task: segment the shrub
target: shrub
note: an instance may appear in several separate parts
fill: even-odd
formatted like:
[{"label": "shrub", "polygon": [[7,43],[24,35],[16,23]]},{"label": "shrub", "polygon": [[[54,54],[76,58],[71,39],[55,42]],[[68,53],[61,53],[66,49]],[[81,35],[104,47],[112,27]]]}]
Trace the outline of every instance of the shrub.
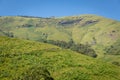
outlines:
[{"label": "shrub", "polygon": [[19,77],[16,79],[13,80],[54,80],[50,75],[49,71],[45,68],[43,67],[39,67],[35,66],[30,68],[25,72],[23,73],[21,77]]}]

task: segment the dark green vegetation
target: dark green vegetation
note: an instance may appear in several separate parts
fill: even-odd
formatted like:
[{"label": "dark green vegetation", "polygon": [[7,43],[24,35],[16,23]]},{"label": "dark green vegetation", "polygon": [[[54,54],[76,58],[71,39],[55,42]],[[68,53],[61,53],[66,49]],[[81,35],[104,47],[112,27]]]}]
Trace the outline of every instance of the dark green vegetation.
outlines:
[{"label": "dark green vegetation", "polygon": [[[30,16],[23,16],[5,17],[0,17],[0,35],[5,36],[13,37],[23,39],[38,41],[43,41],[41,42],[53,40],[54,41],[63,41],[67,43],[71,41],[72,39],[75,44],[89,45],[91,50],[92,50],[97,54],[97,58],[113,63],[116,62],[120,64],[120,50],[119,46],[120,38],[120,22],[118,21],[113,20],[105,18],[100,16],[92,15],[83,15],[79,16],[72,16],[57,18],[53,17],[49,18],[36,17]],[[82,52],[84,51],[80,51],[78,52]],[[85,54],[84,52],[83,54]]]},{"label": "dark green vegetation", "polygon": [[33,67],[28,69],[27,71],[22,73],[22,74],[23,75],[16,78],[12,78],[15,80],[54,80],[50,75],[49,71],[43,67],[37,67],[40,65],[37,65]]},{"label": "dark green vegetation", "polygon": [[90,45],[86,44],[87,45],[80,44],[76,44],[72,41],[74,40],[70,40],[69,42],[61,41],[57,41],[49,40],[44,42],[48,43],[53,44],[58,46],[62,48],[69,49],[70,49],[79,53],[83,53],[82,54],[90,56],[96,58],[97,56],[97,55],[94,50],[94,49],[91,48]]},{"label": "dark green vegetation", "polygon": [[109,63],[104,62],[95,58],[93,58],[77,53],[73,51],[59,48],[59,47],[44,43],[34,42],[33,41],[13,39],[5,37],[0,37],[0,80],[119,80],[120,78],[120,69],[119,67]]},{"label": "dark green vegetation", "polygon": [[106,48],[106,54],[119,55],[120,55],[120,40],[117,40],[114,44]]}]

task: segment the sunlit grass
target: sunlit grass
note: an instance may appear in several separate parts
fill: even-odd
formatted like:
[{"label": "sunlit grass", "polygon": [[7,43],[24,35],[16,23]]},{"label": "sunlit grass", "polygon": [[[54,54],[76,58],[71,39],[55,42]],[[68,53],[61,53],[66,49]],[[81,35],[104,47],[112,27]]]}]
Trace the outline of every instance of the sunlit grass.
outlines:
[{"label": "sunlit grass", "polygon": [[[28,76],[33,75],[29,73],[30,70],[30,72],[34,70],[37,72],[38,72],[39,65],[40,66],[47,69],[50,73],[50,75],[47,75],[48,73],[45,72],[40,70],[41,72],[46,74],[46,78],[47,77],[51,77],[50,76],[56,80],[81,80],[79,79],[86,80],[119,80],[120,74],[119,67],[102,61],[74,52],[74,51],[62,49],[58,47],[48,44],[36,42],[25,40],[20,40],[12,38],[12,39],[5,37],[0,37],[0,79],[3,80],[11,80],[20,78],[22,79],[26,76]],[[38,75],[34,72],[34,76],[40,76]]]}]

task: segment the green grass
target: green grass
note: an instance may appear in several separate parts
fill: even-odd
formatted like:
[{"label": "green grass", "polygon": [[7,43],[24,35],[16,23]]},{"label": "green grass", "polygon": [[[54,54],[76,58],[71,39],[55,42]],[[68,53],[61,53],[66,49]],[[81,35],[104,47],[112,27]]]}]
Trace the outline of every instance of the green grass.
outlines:
[{"label": "green grass", "polygon": [[[76,16],[72,16],[57,18],[38,18],[22,17],[18,16],[12,17],[8,16],[4,17],[0,17],[0,35],[3,35],[1,36],[11,33],[12,33],[15,38],[26,39],[37,41],[39,41],[43,39],[46,40],[52,40],[56,41],[57,40],[61,41],[65,41],[67,42],[72,39],[74,40],[74,42],[78,44],[79,43],[86,44],[86,43],[91,45],[93,49],[97,52],[98,56],[98,58],[103,58],[104,56],[108,57],[103,53],[107,53],[105,51],[106,48],[112,45],[115,45],[119,51],[119,46],[118,48],[115,44],[119,39],[120,41],[120,22],[118,21],[113,20],[105,18],[100,16],[92,15],[87,14],[87,15]],[[91,21],[95,21],[97,22],[88,24],[86,23]],[[66,24],[62,25],[61,22],[69,22]],[[82,20],[78,22],[74,22],[75,21],[80,19],[82,19]],[[96,44],[93,44],[94,41],[93,38],[96,40]],[[72,21],[73,21],[73,23],[68,23]],[[114,54],[114,53],[115,52],[111,53]],[[117,60],[117,55],[116,58]],[[112,60],[111,58],[111,60],[110,63]],[[4,34],[5,32],[6,34]],[[43,35],[44,34],[46,35]]]},{"label": "green grass", "polygon": [[[12,38],[12,39],[5,37],[0,37],[0,80],[11,80],[15,79],[15,80],[20,78],[25,80],[26,76],[28,76],[26,80],[28,80],[30,76],[34,76],[36,80],[38,80],[37,78],[43,79],[50,77],[54,78],[54,80],[119,80],[120,78],[120,68],[117,66],[113,65],[109,63],[104,62],[100,60],[89,57],[72,51],[70,50],[62,49],[58,47],[48,44],[36,42],[25,40],[20,40]],[[39,71],[46,75],[46,77],[37,74]],[[39,68],[42,67],[44,68]],[[39,74],[41,74],[40,72]],[[49,74],[50,72],[50,76]],[[31,74],[32,73],[34,74]]]}]

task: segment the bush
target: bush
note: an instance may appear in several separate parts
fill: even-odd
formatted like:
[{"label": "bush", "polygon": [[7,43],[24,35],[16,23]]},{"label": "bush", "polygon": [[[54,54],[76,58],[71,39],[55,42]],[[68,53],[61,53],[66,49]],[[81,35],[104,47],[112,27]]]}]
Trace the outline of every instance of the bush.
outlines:
[{"label": "bush", "polygon": [[39,67],[35,66],[30,68],[29,69],[21,75],[23,76],[21,77],[16,78],[18,79],[13,79],[16,80],[54,80],[50,75],[49,71],[45,68],[43,67]]},{"label": "bush", "polygon": [[115,61],[111,63],[118,66],[120,66],[120,63]]}]

